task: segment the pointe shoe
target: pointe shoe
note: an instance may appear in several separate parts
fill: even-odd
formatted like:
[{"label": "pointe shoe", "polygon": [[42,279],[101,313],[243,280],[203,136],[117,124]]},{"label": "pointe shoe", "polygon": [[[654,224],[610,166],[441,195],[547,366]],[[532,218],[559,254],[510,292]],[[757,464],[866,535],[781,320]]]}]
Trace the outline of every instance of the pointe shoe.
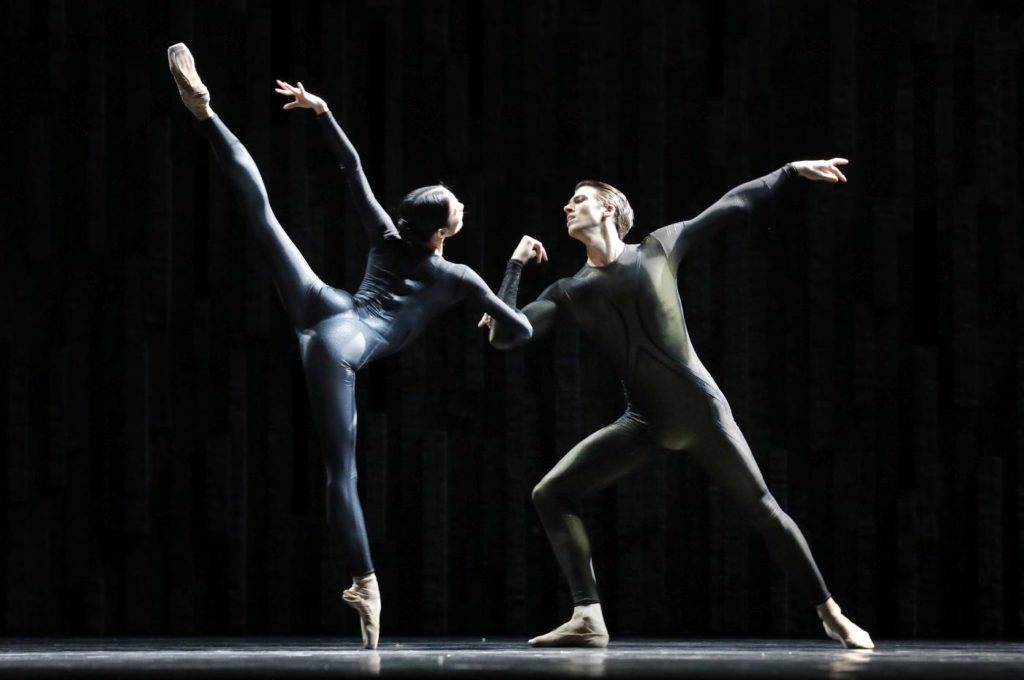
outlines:
[{"label": "pointe shoe", "polygon": [[209,118],[212,114],[209,106],[210,100],[210,94],[208,89],[202,82],[196,70],[194,60],[192,55],[184,43],[178,43],[169,47],[167,51],[169,68],[177,86],[182,100],[188,110],[199,119]]},{"label": "pointe shoe", "polygon": [[381,600],[379,592],[376,588],[368,588],[354,583],[350,588],[343,592],[343,598],[346,604],[355,610],[359,614],[361,632],[364,648],[373,650],[377,648],[380,630],[379,625],[381,608]]},{"label": "pointe shoe", "polygon": [[588,617],[573,617],[572,619],[544,635],[530,639],[529,644],[534,647],[573,647],[604,648],[608,646],[609,636],[603,622],[597,621]]},{"label": "pointe shoe", "polygon": [[828,637],[839,642],[847,649],[860,649],[869,650],[874,649],[874,644],[869,634],[844,616],[836,603],[831,599],[818,607],[818,614],[824,629]]}]

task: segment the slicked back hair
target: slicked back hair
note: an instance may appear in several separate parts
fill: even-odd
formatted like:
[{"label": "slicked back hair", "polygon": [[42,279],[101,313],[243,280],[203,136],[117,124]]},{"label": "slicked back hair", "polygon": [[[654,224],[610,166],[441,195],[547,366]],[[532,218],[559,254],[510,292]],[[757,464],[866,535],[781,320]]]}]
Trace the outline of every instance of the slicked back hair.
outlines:
[{"label": "slicked back hair", "polygon": [[403,198],[397,209],[398,220],[396,226],[403,239],[422,245],[428,244],[435,231],[448,225],[451,209],[449,190],[443,184],[421,187],[410,192]]},{"label": "slicked back hair", "polygon": [[593,187],[596,191],[598,198],[606,205],[612,205],[615,209],[614,219],[618,235],[620,239],[624,238],[633,225],[634,215],[633,210],[627,198],[621,191],[609,184],[594,180],[584,180],[577,183],[575,190],[585,186]]}]

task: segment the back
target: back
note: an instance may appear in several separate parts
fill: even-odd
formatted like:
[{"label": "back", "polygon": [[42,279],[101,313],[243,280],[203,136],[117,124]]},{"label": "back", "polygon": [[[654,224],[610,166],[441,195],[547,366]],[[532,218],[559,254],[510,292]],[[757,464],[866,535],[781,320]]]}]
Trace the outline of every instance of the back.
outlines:
[{"label": "back", "polygon": [[407,243],[397,238],[385,238],[370,250],[364,277],[354,297],[356,311],[361,320],[385,338],[387,347],[378,356],[398,351],[418,335],[435,316],[462,299],[462,266],[451,263],[431,251]]}]

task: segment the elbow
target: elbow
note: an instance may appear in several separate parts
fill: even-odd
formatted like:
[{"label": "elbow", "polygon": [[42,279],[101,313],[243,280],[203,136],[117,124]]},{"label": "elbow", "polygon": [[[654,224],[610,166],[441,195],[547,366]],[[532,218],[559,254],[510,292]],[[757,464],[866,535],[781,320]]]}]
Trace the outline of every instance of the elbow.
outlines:
[{"label": "elbow", "polygon": [[506,332],[502,329],[492,328],[489,338],[489,341],[492,347],[499,350],[507,350],[515,348],[524,344],[530,340],[533,334],[532,325],[531,327],[528,322],[524,328],[517,329],[517,332],[513,333]]},{"label": "elbow", "polygon": [[753,213],[753,206],[752,202],[743,196],[737,193],[727,197],[727,201],[725,206],[726,210],[737,218],[741,218],[749,216]]}]

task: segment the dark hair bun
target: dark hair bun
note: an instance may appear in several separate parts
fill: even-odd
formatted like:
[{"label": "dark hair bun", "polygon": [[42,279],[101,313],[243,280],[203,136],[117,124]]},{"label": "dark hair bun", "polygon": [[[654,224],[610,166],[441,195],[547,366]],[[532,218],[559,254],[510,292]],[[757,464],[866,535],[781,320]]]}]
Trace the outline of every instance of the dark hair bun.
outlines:
[{"label": "dark hair bun", "polygon": [[450,193],[443,185],[432,185],[413,190],[404,197],[398,206],[396,226],[402,238],[423,245],[427,244],[437,230],[447,226],[451,214]]}]

